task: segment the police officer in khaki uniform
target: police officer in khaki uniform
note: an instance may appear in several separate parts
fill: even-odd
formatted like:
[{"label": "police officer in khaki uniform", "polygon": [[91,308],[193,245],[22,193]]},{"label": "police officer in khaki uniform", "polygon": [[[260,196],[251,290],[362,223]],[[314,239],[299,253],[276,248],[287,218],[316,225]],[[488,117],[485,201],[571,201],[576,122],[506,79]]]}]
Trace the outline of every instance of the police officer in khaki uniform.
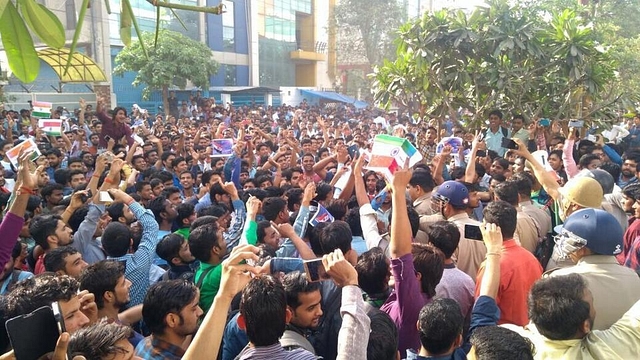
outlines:
[{"label": "police officer in khaki uniform", "polygon": [[446,181],[439,186],[434,192],[431,200],[433,209],[437,210],[438,214],[425,217],[421,217],[421,228],[424,228],[423,218],[444,219],[454,223],[458,228],[460,232],[460,239],[458,248],[454,254],[456,265],[459,269],[469,275],[472,279],[476,279],[478,270],[486,255],[486,248],[481,237],[472,240],[465,230],[467,224],[471,226],[479,231],[480,222],[472,219],[468,215],[467,210],[469,203],[469,192],[467,188],[463,183],[455,181]]},{"label": "police officer in khaki uniform", "polygon": [[596,313],[593,329],[600,330],[607,329],[618,320],[640,299],[640,277],[631,269],[618,264],[615,256],[621,252],[623,235],[622,229],[614,216],[600,209],[582,209],[571,214],[566,220],[564,224],[556,227],[557,236],[556,241],[562,256],[570,258],[576,265],[569,267],[548,271],[544,276],[560,276],[575,273],[582,275],[587,280],[587,285],[593,295],[593,302]]}]

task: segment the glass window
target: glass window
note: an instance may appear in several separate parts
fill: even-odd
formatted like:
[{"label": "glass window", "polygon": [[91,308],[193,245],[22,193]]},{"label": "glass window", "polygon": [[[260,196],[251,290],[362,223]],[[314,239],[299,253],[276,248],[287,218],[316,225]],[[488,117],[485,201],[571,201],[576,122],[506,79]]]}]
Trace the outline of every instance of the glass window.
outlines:
[{"label": "glass window", "polygon": [[225,7],[225,11],[222,15],[222,20],[223,26],[232,27],[236,26],[235,25],[234,12],[234,3],[230,1],[226,0],[225,0],[221,3],[223,3]]},{"label": "glass window", "polygon": [[237,70],[235,65],[224,65],[225,67],[225,76],[224,85],[227,86],[233,86],[237,85],[237,81],[236,74]]},{"label": "glass window", "polygon": [[225,27],[227,26],[223,27],[223,47],[224,51],[235,52],[235,39],[234,28],[232,27]]}]

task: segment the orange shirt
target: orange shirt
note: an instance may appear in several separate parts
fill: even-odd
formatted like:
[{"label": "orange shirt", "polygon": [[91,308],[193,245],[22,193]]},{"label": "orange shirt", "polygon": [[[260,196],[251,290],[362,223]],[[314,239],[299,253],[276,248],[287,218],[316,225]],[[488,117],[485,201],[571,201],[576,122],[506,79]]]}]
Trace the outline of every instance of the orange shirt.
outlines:
[{"label": "orange shirt", "polygon": [[[503,252],[500,262],[500,283],[496,300],[497,304],[500,309],[500,318],[497,324],[515,324],[521,326],[527,325],[529,321],[528,318],[527,301],[528,293],[535,281],[540,279],[543,271],[541,265],[531,252],[516,244],[514,239],[503,241]],[[484,261],[478,272],[476,286],[475,297],[478,298],[485,266]]]}]

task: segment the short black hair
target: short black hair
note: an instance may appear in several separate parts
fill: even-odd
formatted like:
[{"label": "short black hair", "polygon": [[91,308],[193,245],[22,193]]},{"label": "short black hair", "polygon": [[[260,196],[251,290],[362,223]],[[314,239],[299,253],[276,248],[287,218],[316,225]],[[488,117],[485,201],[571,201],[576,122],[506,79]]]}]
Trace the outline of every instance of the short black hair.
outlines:
[{"label": "short black hair", "polygon": [[271,222],[267,220],[262,220],[257,223],[257,243],[259,244],[264,243],[264,239],[266,235],[266,229],[271,227]]},{"label": "short black hair", "polygon": [[419,169],[414,171],[409,182],[409,185],[414,186],[420,186],[424,192],[428,192],[432,191],[435,186],[433,178],[430,172],[431,171]]},{"label": "short black hair", "polygon": [[118,345],[120,341],[129,339],[134,331],[130,326],[114,323],[107,323],[106,320],[89,326],[82,328],[71,334],[68,347],[68,351],[71,357],[79,356],[83,356],[88,359],[100,359],[111,358],[119,354],[127,354],[127,349]]},{"label": "short black hair", "polygon": [[50,183],[44,186],[43,186],[41,190],[40,189],[40,194],[45,201],[47,201],[47,197],[52,195],[53,191],[58,190],[63,191],[64,189],[63,185],[62,184],[54,183]]},{"label": "short black hair", "polygon": [[69,182],[70,178],[70,170],[66,168],[62,169],[63,168],[55,170],[53,178],[56,183],[64,186],[65,185]]},{"label": "short black hair", "polygon": [[445,259],[450,259],[457,248],[459,243],[461,234],[457,226],[453,223],[449,221],[440,221],[431,225],[427,233],[430,243],[443,252]]},{"label": "short black hair", "polygon": [[178,156],[172,161],[171,167],[172,166],[174,168],[178,166],[181,162],[186,162],[186,159],[184,157]]},{"label": "short black hair", "polygon": [[98,309],[104,308],[104,294],[108,291],[114,291],[120,278],[125,275],[125,267],[123,263],[112,260],[103,260],[90,265],[82,271],[79,279],[80,283],[80,288],[83,290],[87,290],[95,296],[95,301]]},{"label": "short black hair", "polygon": [[491,201],[483,211],[483,217],[485,222],[497,224],[501,229],[503,240],[512,239],[517,226],[517,212],[514,206],[504,201],[497,200],[499,201]]},{"label": "short black hair", "polygon": [[506,181],[495,186],[494,193],[500,200],[508,203],[513,206],[518,206],[519,201],[518,192],[518,187],[514,182],[510,181]]},{"label": "short black hair", "polygon": [[462,334],[464,319],[460,307],[455,300],[448,298],[438,298],[427,304],[420,310],[418,322],[418,329],[421,345],[432,355],[441,355],[448,351],[457,339]]},{"label": "short black hair", "polygon": [[161,195],[149,201],[147,207],[150,211],[151,210],[154,215],[155,219],[158,224],[161,224],[163,221],[161,214],[162,213],[166,211],[166,204],[167,198],[163,195]]},{"label": "short black hair", "polygon": [[595,154],[584,154],[579,160],[578,165],[580,169],[587,169],[590,163],[595,160],[600,160],[599,156]]},{"label": "short black hair", "polygon": [[44,250],[48,250],[50,247],[47,238],[52,235],[54,235],[58,225],[58,221],[61,221],[61,217],[56,215],[38,215],[31,220],[29,227],[29,231],[36,244],[42,247]]},{"label": "short black hair", "polygon": [[533,176],[526,172],[521,172],[513,175],[508,181],[516,185],[519,195],[529,198],[531,195],[533,183],[531,177]]},{"label": "short black hair", "polygon": [[68,222],[69,227],[71,228],[74,233],[78,231],[79,227],[84,221],[89,211],[89,206],[87,205],[83,205],[83,206],[75,210],[69,219]]},{"label": "short black hair", "polygon": [[151,184],[147,181],[137,181],[135,184],[135,188],[136,192],[139,192],[143,190],[145,186],[149,185]]},{"label": "short black hair", "polygon": [[504,327],[498,326],[485,326],[483,327],[478,327],[472,334],[470,338],[471,345],[474,346],[476,359],[481,360],[508,360],[512,359],[525,360],[533,360],[535,351],[533,345],[529,339],[523,337],[517,333]]},{"label": "short black hair", "polygon": [[320,291],[320,282],[313,282],[309,281],[305,273],[298,271],[294,271],[285,275],[282,280],[282,284],[285,290],[286,295],[287,305],[294,309],[294,310],[301,305],[299,295]]},{"label": "short black hair", "polygon": [[367,360],[395,360],[397,352],[399,339],[398,330],[393,321],[387,313],[374,308],[372,308],[367,313],[370,320],[370,329],[369,340],[367,348]]},{"label": "short black hair", "polygon": [[431,244],[412,243],[412,252],[415,271],[421,274],[421,280],[420,280],[422,291],[430,297],[434,297],[436,293],[435,288],[440,281],[444,270],[444,254],[438,249]]},{"label": "short black hair", "polygon": [[178,225],[180,227],[184,227],[183,220],[187,219],[195,213],[195,207],[192,203],[184,202],[186,203],[181,203],[176,206],[177,217],[176,217],[175,221]]},{"label": "short black hair", "polygon": [[50,272],[65,271],[66,258],[71,255],[77,254],[78,252],[73,246],[67,245],[68,246],[63,246],[50,250],[44,258],[44,266],[46,271]]},{"label": "short black hair", "polygon": [[211,257],[211,252],[214,247],[218,247],[219,243],[218,234],[217,236],[218,228],[217,223],[208,223],[194,228],[192,227],[189,236],[189,243],[191,252],[194,257],[202,262],[208,262]]},{"label": "short black hair", "polygon": [[182,236],[176,233],[172,233],[164,236],[158,244],[156,248],[156,252],[160,258],[171,264],[174,257],[179,257],[179,253],[183,243],[187,240]]},{"label": "short black hair", "polygon": [[[620,165],[617,164],[612,162],[604,162],[598,167],[601,169],[607,172],[612,175],[613,179],[619,179],[621,173],[621,169]],[[635,171],[638,172],[638,164]]]},{"label": "short black hair", "polygon": [[169,198],[169,196],[175,193],[181,193],[180,189],[178,187],[172,186],[168,186],[163,189],[162,194],[164,196],[167,198]]},{"label": "short black hair", "polygon": [[132,233],[129,227],[119,222],[110,222],[104,230],[102,238],[103,240],[108,239],[108,241],[103,241],[102,244],[104,250],[107,256],[116,257],[124,256],[131,247]]},{"label": "short black hair", "polygon": [[389,266],[388,261],[382,249],[378,247],[374,247],[359,256],[356,263],[355,268],[358,274],[358,283],[362,290],[369,295],[373,295],[385,293],[388,288]]},{"label": "short black hair", "polygon": [[283,199],[279,197],[269,197],[264,200],[262,206],[262,213],[265,219],[270,221],[274,221],[278,216],[278,214],[282,212],[287,210],[287,202]]},{"label": "short black hair", "polygon": [[301,203],[302,198],[303,194],[303,189],[299,188],[292,188],[288,190],[285,193],[287,197],[287,209],[290,211],[295,211],[295,204],[300,205]]},{"label": "short black hair", "polygon": [[114,202],[107,207],[106,210],[112,221],[119,221],[119,217],[124,217],[124,205],[126,204],[119,202]]},{"label": "short black hair", "polygon": [[58,276],[50,272],[46,272],[16,283],[14,289],[7,295],[8,305],[5,314],[8,319],[20,315],[29,313],[41,307],[46,306],[50,307],[52,302],[57,301],[69,301],[78,294],[79,287],[79,282],[75,279],[69,276],[65,275]]},{"label": "short black hair", "polygon": [[242,292],[240,306],[240,313],[244,319],[248,339],[254,346],[269,346],[277,343],[279,339],[285,331],[285,316],[287,307],[286,294],[284,287],[277,279],[270,275],[263,275],[251,279]]},{"label": "short black hair", "polygon": [[160,335],[164,333],[167,325],[165,321],[166,316],[170,313],[175,313],[182,319],[180,314],[181,310],[190,304],[198,295],[198,288],[191,282],[183,280],[170,280],[166,281],[161,281],[149,287],[143,303],[142,314],[144,322],[152,334]]},{"label": "short black hair", "polygon": [[353,208],[348,210],[345,220],[349,225],[352,232],[352,236],[361,236],[362,238],[363,233],[361,223],[359,208]]},{"label": "short black hair", "polygon": [[323,254],[329,254],[339,248],[344,254],[351,250],[352,233],[348,223],[337,220],[328,224],[322,231],[322,235],[320,238],[320,244]]},{"label": "short black hair", "polygon": [[503,113],[499,110],[495,109],[497,110],[494,110],[489,113],[489,117],[493,115],[497,116],[501,121],[503,118]]},{"label": "short black hair", "polygon": [[345,216],[347,212],[347,202],[343,199],[334,199],[326,206],[326,210],[337,220],[345,220]]},{"label": "short black hair", "polygon": [[570,274],[562,276],[555,276],[541,279],[534,284],[530,291],[528,299],[528,316],[542,335],[552,340],[571,340],[583,322],[590,318],[590,304],[584,300],[585,291],[588,287],[584,278],[578,274]]},{"label": "short black hair", "polygon": [[328,197],[330,193],[334,190],[334,187],[328,183],[324,182],[320,182],[316,187],[316,195],[313,200],[320,201],[324,201],[329,200]]}]

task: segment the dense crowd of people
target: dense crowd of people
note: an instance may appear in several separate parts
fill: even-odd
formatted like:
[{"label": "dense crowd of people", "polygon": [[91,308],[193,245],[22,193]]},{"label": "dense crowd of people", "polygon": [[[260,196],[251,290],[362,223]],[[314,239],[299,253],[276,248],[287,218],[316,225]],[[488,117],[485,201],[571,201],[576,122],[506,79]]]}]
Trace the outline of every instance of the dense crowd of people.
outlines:
[{"label": "dense crowd of people", "polygon": [[[30,314],[42,307],[59,308],[64,326],[49,359],[369,359],[632,359],[640,352],[640,220],[640,133],[640,115],[603,132],[578,121],[527,119],[519,114],[506,119],[500,111],[491,111],[485,124],[475,129],[454,114],[444,119],[422,119],[341,105],[241,106],[219,104],[198,94],[181,102],[171,93],[169,115],[153,115],[139,107],[110,109],[102,98],[90,105],[81,99],[77,111],[54,107],[51,118],[63,120],[60,136],[43,130],[28,109],[2,112],[0,204],[4,212],[0,226],[0,312],[3,322]],[[400,164],[391,177],[367,169],[379,133],[407,139],[423,157],[412,167]],[[0,333],[1,359],[21,358],[15,345],[21,335],[2,329]],[[18,144],[33,140],[41,155],[22,149],[17,159],[8,153]]]}]

